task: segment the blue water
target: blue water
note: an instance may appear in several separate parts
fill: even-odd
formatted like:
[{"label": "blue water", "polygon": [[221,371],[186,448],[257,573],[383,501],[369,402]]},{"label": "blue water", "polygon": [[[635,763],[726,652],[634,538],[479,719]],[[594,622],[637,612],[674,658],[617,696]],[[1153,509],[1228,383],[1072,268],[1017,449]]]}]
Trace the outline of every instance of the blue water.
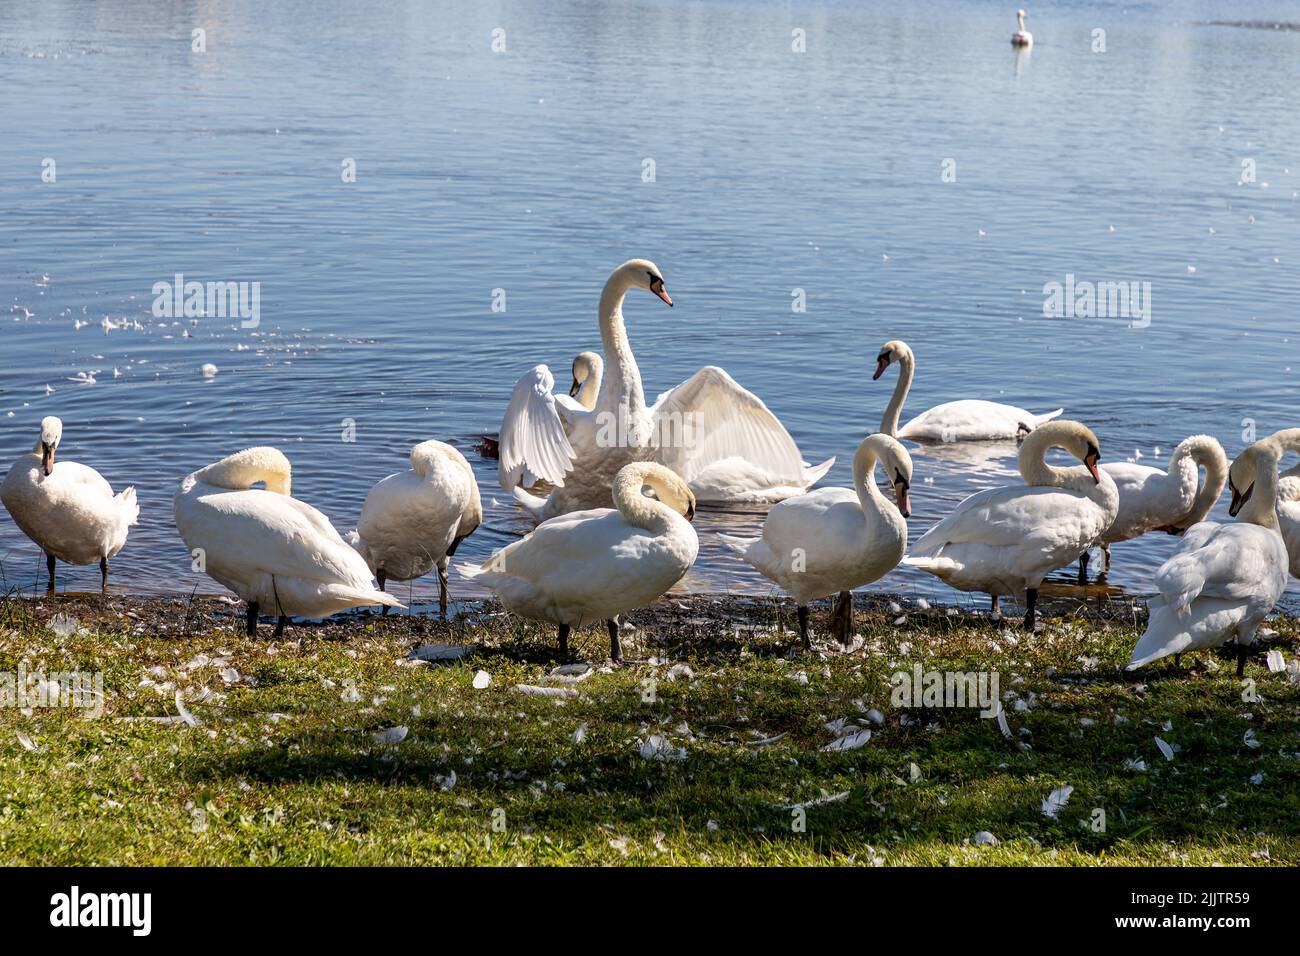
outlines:
[{"label": "blue water", "polygon": [[[488,523],[460,552],[479,559],[529,527],[469,443],[498,426],[514,379],[538,361],[563,372],[576,351],[597,346],[596,297],[610,269],[636,255],[663,268],[676,309],[639,295],[626,306],[631,338],[651,397],[708,363],[722,365],[780,415],[810,461],[840,456],[829,482],[845,484],[855,444],[877,425],[894,379],[869,380],[880,343],[902,337],[918,352],[918,376],[905,416],[951,398],[993,398],[1041,411],[1063,405],[1100,434],[1105,459],[1162,462],[1181,437],[1209,431],[1235,455],[1251,419],[1260,434],[1295,424],[1300,244],[1300,32],[1206,25],[1200,21],[1300,17],[1287,2],[1059,3],[1031,7],[1032,53],[1011,50],[1015,3],[512,2],[477,4],[299,2],[207,4],[9,0],[0,18],[0,454],[7,462],[31,447],[42,415],[65,419],[63,454],[139,490],[143,518],[114,564],[115,588],[142,592],[216,589],[190,566],[171,520],[171,494],[183,475],[245,445],[273,442],[293,460],[295,493],[350,529],[370,484],[405,465],[411,444],[433,436],[460,444],[480,472]],[[249,330],[233,319],[161,320],[152,316],[153,285],[178,273],[197,280],[261,282],[261,325]],[[1152,283],[1151,325],[1131,330],[1124,319],[1043,318],[1043,285],[1066,277]],[[917,455],[913,537],[976,488],[1008,481],[1009,460],[975,464]],[[700,515],[702,553],[688,586],[765,593],[769,585],[723,552],[711,531],[757,529],[762,513]],[[1116,547],[1111,584],[1140,593],[1175,542],[1163,534]],[[41,562],[37,548],[0,515],[4,586],[30,585]],[[877,588],[958,599],[924,574],[899,569]],[[70,587],[97,586],[96,568],[65,570]],[[1245,158],[1256,161],[1256,182],[1239,183]],[[206,30],[206,53],[191,50],[193,28]],[[791,311],[794,288],[806,290],[807,312]],[[793,29],[805,30],[806,53],[791,51]],[[492,312],[493,289],[506,290],[506,312]],[[1093,29],[1106,30],[1106,52],[1093,52]],[[356,160],[356,183],[341,181],[347,158]],[[56,182],[42,182],[44,159],[55,160]]]}]

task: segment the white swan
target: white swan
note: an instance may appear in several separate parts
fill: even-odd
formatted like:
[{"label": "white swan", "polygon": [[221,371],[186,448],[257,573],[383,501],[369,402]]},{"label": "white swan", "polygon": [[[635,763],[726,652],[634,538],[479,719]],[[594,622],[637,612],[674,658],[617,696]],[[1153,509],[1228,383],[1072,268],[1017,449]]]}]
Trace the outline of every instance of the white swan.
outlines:
[{"label": "white swan", "polygon": [[[1103,574],[1111,570],[1110,545],[1135,538],[1152,531],[1163,530],[1179,536],[1192,525],[1205,520],[1221,494],[1227,479],[1228,461],[1220,442],[1208,435],[1195,435],[1181,442],[1171,456],[1167,470],[1130,462],[1107,463],[1101,467],[1114,479],[1119,495],[1119,507],[1117,517],[1100,542],[1104,557]],[[1086,551],[1080,558],[1080,581],[1085,581],[1089,555]],[[1198,485],[1199,468],[1205,468],[1205,480]]]},{"label": "white swan", "polygon": [[[1092,431],[1077,421],[1053,421],[1039,426],[1024,440],[1019,453],[1019,465],[1026,487],[1005,487],[981,491],[961,501],[950,515],[930,529],[913,546],[904,563],[924,569],[958,590],[990,593],[996,611],[999,596],[1026,593],[1025,628],[1033,628],[1038,586],[1047,574],[1072,562],[1108,530],[1118,513],[1118,492],[1110,475],[1098,469],[1099,443]],[[1059,468],[1046,464],[1045,453],[1052,447],[1061,447],[1083,461],[1085,467]]]},{"label": "white swan", "polygon": [[603,378],[604,364],[600,355],[591,351],[583,351],[576,356],[573,363],[573,382],[569,394],[583,408],[589,411],[594,408]]},{"label": "white swan", "polygon": [[72,461],[53,461],[62,436],[62,421],[53,415],[42,419],[40,437],[32,451],[14,462],[0,487],[0,499],[21,530],[45,552],[51,592],[55,588],[55,559],[76,565],[100,563],[102,589],[107,590],[109,559],[117,554],[126,542],[129,526],[136,524],[139,512],[134,487],[128,487],[115,496],[110,485],[95,469]]},{"label": "white swan", "polygon": [[[1280,530],[1289,555],[1289,573],[1295,577],[1300,577],[1300,465],[1296,465],[1281,474],[1279,478],[1276,507]],[[1277,448],[1279,459],[1288,451],[1300,452],[1300,427],[1277,431],[1265,439]]]},{"label": "white swan", "polygon": [[[853,460],[853,488],[822,488],[775,505],[764,520],[761,539],[746,539],[720,534],[720,538],[761,573],[792,595],[797,602],[800,633],[805,650],[811,649],[807,626],[809,601],[839,593],[832,619],[832,630],[846,647],[853,639],[852,590],[879,579],[899,564],[906,550],[912,461],[903,446],[889,436],[874,433],[861,441]],[[897,505],[887,499],[876,486],[874,470],[878,461],[894,491]]]},{"label": "white swan", "polygon": [[1018,30],[1011,35],[1011,45],[1019,47],[1028,47],[1033,45],[1033,37],[1031,33],[1025,30],[1025,21],[1027,14],[1025,10],[1021,9],[1017,11]]},{"label": "white swan", "polygon": [[410,452],[410,470],[390,475],[373,486],[365,499],[357,529],[345,538],[361,554],[383,590],[388,579],[403,581],[421,577],[436,567],[438,573],[440,615],[447,616],[447,565],[458,547],[484,520],[479,491],[472,468],[460,452],[445,442],[430,440],[415,445]]},{"label": "white swan", "polygon": [[945,403],[926,410],[899,428],[900,413],[911,386],[915,370],[915,357],[909,346],[901,340],[891,340],[881,347],[873,380],[879,379],[889,365],[895,362],[899,365],[899,377],[881,423],[880,431],[896,438],[927,442],[963,442],[1019,438],[1041,424],[1057,417],[1064,411],[1060,408],[1042,415],[1036,415],[1016,406],[980,400],[962,400]]},{"label": "white swan", "polygon": [[[525,617],[557,623],[561,654],[567,654],[570,629],[595,621],[606,620],[614,661],[622,660],[618,634],[618,615],[656,600],[678,582],[695,562],[699,543],[692,524],[695,502],[687,485],[669,469],[652,462],[635,462],[622,467],[611,485],[616,509],[598,509],[569,513],[546,521],[520,540],[495,553],[483,566],[457,565],[462,574],[494,590],[506,608]],[[658,501],[643,494],[646,486],[653,490]]]},{"label": "white swan", "polygon": [[1253,644],[1259,624],[1272,609],[1286,586],[1288,558],[1275,515],[1279,445],[1266,439],[1247,447],[1231,465],[1229,483],[1232,494],[1230,512],[1236,523],[1199,522],[1187,531],[1177,552],[1158,569],[1154,580],[1159,594],[1148,602],[1149,624],[1136,645],[1126,670],[1132,670],[1164,657],[1190,650],[1218,647],[1234,636],[1238,647],[1237,677],[1243,676],[1248,645]]},{"label": "white swan", "polygon": [[[291,463],[278,449],[264,446],[245,449],[190,474],[182,481],[173,501],[176,527],[199,568],[248,603],[247,634],[255,637],[259,608],[272,608],[278,617],[275,635],[281,634],[288,616],[322,618],[348,608],[366,605],[402,606],[394,597],[375,589],[365,559],[343,540],[326,517],[312,506],[291,497]],[[251,487],[261,481],[265,489]]]},{"label": "white swan", "polygon": [[[534,367],[517,382],[501,428],[499,444],[499,480],[539,521],[571,510],[608,505],[612,477],[630,461],[658,460],[679,474],[702,500],[741,501],[774,500],[800,493],[832,467],[833,459],[814,468],[805,464],[793,439],[767,407],[720,368],[707,366],[647,407],[638,368],[624,326],[622,304],[628,290],[647,289],[671,305],[660,269],[648,260],[633,259],[614,270],[602,290],[599,313],[605,365],[599,391],[591,410],[562,394],[553,394],[554,378],[545,364]],[[540,479],[553,487],[545,500],[524,492],[525,477]]]}]

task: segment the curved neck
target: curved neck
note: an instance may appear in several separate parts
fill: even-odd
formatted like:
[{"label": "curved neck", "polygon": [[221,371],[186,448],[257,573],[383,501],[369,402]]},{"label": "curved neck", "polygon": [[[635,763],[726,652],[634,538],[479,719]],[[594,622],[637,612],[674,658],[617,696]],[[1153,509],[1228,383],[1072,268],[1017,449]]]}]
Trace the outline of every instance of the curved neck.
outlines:
[{"label": "curved neck", "polygon": [[1048,430],[1039,428],[1033,431],[1024,440],[1018,453],[1018,466],[1021,475],[1027,486],[1061,487],[1085,492],[1095,484],[1093,478],[1085,466],[1062,468],[1048,464],[1045,459],[1046,453],[1055,444]]},{"label": "curved neck", "polygon": [[1205,520],[1220,496],[1227,481],[1228,463],[1221,445],[1214,439],[1208,436],[1201,435],[1191,437],[1180,444],[1171,457],[1169,473],[1173,475],[1183,460],[1189,459],[1205,472],[1204,480],[1200,482],[1191,510],[1181,524],[1190,525]]},{"label": "curved neck", "polygon": [[604,409],[616,409],[620,406],[626,406],[630,417],[645,412],[645,402],[639,370],[635,361],[627,335],[621,310],[626,293],[633,286],[628,275],[621,267],[609,277],[602,291],[599,308],[602,345],[609,368],[609,374],[603,378],[595,403]]},{"label": "curved neck", "polygon": [[[1287,452],[1300,452],[1300,428],[1282,429],[1270,436],[1268,440],[1272,442],[1278,447],[1279,459]],[[1281,473],[1281,477],[1300,477],[1300,463]]]},{"label": "curved neck", "polygon": [[198,481],[211,486],[233,490],[245,490],[260,482],[264,483],[266,491],[289,496],[291,492],[291,475],[289,469],[255,456],[238,453],[195,472],[193,477]]},{"label": "curved neck", "polygon": [[898,360],[899,374],[893,393],[881,421],[880,432],[891,437],[896,437],[902,408],[909,391],[914,376],[915,362],[914,355],[909,351],[903,353]]},{"label": "curved neck", "polygon": [[643,487],[648,484],[658,492],[663,494],[660,483],[649,473],[659,466],[646,462],[623,467],[615,478],[612,488],[612,496],[616,507],[629,524],[659,534],[671,529],[675,524],[674,519],[686,521],[671,508],[662,502],[648,497],[642,493]]},{"label": "curved neck", "polygon": [[1280,530],[1276,510],[1278,479],[1276,458],[1269,458],[1264,461],[1264,466],[1258,470],[1250,498],[1237,514],[1238,522],[1246,522],[1274,530]]},{"label": "curved neck", "polygon": [[879,456],[869,436],[860,443],[852,462],[853,485],[864,513],[884,513],[887,507],[892,507],[891,503],[881,492],[876,484],[874,472]]},{"label": "curved neck", "polygon": [[577,399],[580,405],[588,410],[592,410],[595,406],[597,398],[603,382],[603,362],[593,362],[589,365],[588,376],[582,385]]}]

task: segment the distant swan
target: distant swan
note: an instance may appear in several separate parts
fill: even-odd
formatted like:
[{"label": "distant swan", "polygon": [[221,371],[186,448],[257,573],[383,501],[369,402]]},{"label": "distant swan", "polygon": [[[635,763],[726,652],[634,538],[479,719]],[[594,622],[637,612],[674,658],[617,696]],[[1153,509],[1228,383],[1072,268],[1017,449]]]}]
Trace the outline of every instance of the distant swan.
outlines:
[{"label": "distant swan", "polygon": [[[1110,545],[1135,538],[1152,531],[1162,530],[1180,536],[1192,525],[1205,520],[1220,496],[1227,480],[1228,460],[1220,443],[1209,435],[1195,435],[1182,441],[1171,455],[1167,470],[1129,462],[1108,463],[1101,466],[1115,481],[1119,495],[1119,509],[1114,523],[1100,540],[1104,557],[1103,574],[1110,570]],[[1080,581],[1085,582],[1088,556],[1086,551],[1080,558]],[[1205,469],[1205,481],[1200,483],[1198,466]]]},{"label": "distant swan", "polygon": [[459,544],[482,523],[483,511],[478,488],[472,468],[460,452],[442,441],[430,440],[415,445],[410,452],[411,469],[388,476],[376,484],[367,495],[357,528],[345,538],[362,555],[383,590],[388,579],[403,581],[421,577],[436,567],[438,573],[440,615],[446,616],[448,593],[447,567]]},{"label": "distant swan", "polygon": [[1014,439],[1021,437],[1041,424],[1062,414],[1063,408],[1041,415],[1035,415],[1019,407],[980,400],[962,400],[945,403],[926,410],[899,428],[899,417],[915,373],[915,357],[909,346],[901,340],[891,340],[881,347],[873,379],[879,379],[889,365],[895,362],[899,365],[899,377],[881,423],[880,432],[900,439],[937,442],[957,442]]},{"label": "distant swan", "polygon": [[1238,520],[1234,523],[1201,522],[1188,529],[1177,552],[1156,571],[1155,584],[1159,594],[1148,602],[1149,624],[1134,648],[1127,670],[1132,670],[1162,658],[1191,650],[1217,647],[1235,637],[1238,653],[1237,677],[1243,676],[1248,647],[1254,642],[1258,626],[1275,605],[1286,586],[1288,558],[1275,515],[1279,445],[1266,438],[1246,448],[1231,465],[1229,480],[1232,497],[1229,513]]},{"label": "distant swan", "polygon": [[[1300,465],[1296,465],[1281,474],[1279,478],[1276,509],[1281,533],[1289,554],[1289,571],[1292,576],[1300,578]],[[1277,448],[1279,458],[1289,451],[1300,452],[1300,428],[1279,430],[1265,439]]]},{"label": "distant swan", "polygon": [[[686,484],[670,470],[653,462],[634,462],[620,469],[611,486],[616,508],[573,512],[547,520],[523,538],[497,552],[480,567],[459,563],[460,573],[492,589],[507,609],[522,616],[557,624],[561,655],[567,654],[570,629],[603,619],[607,624],[612,660],[622,660],[618,616],[652,602],[673,587],[689,570],[698,554],[698,539],[690,521],[694,517],[695,500]],[[655,493],[657,500],[643,494],[647,486]]]},{"label": "distant swan", "polygon": [[[876,581],[898,565],[906,549],[912,462],[905,448],[889,435],[872,434],[862,440],[853,458],[853,488],[822,488],[775,505],[764,520],[761,539],[748,539],[719,535],[744,560],[796,598],[800,633],[805,651],[811,649],[808,631],[808,604],[813,599],[840,594],[832,615],[832,631],[846,647],[853,640],[853,589]],[[878,462],[895,494],[896,505],[879,492],[873,473]]]},{"label": "distant swan", "polygon": [[62,421],[51,415],[42,420],[40,437],[32,451],[16,460],[0,486],[0,499],[21,530],[45,552],[50,592],[55,588],[55,559],[76,565],[100,563],[102,591],[107,589],[109,561],[126,543],[129,526],[137,523],[139,511],[134,487],[128,487],[115,496],[110,485],[95,469],[72,461],[53,461],[62,436]]},{"label": "distant swan", "polygon": [[[589,409],[565,394],[554,394],[554,377],[546,365],[537,365],[517,381],[499,433],[499,481],[538,521],[573,510],[608,505],[612,479],[621,467],[633,461],[659,460],[687,481],[698,499],[713,501],[768,501],[800,494],[830,469],[833,459],[814,468],[806,465],[788,431],[759,399],[736,383],[724,370],[709,365],[647,406],[638,369],[623,322],[622,305],[628,290],[646,289],[671,305],[660,269],[645,259],[633,259],[615,269],[604,286],[599,312],[604,358],[604,372],[595,404]],[[526,478],[540,479],[553,487],[544,500],[525,491]]]},{"label": "distant swan", "polygon": [[1022,9],[1017,11],[1018,30],[1011,35],[1011,45],[1019,47],[1028,47],[1033,45],[1033,37],[1031,33],[1025,30],[1025,20],[1028,14]]},{"label": "distant swan", "polygon": [[[183,541],[209,576],[248,602],[246,629],[249,636],[255,636],[259,609],[266,606],[279,615],[274,635],[281,634],[288,616],[323,618],[348,608],[367,605],[402,606],[396,599],[374,587],[365,559],[344,541],[323,513],[291,496],[291,465],[277,448],[262,446],[240,451],[190,474],[182,482],[174,498],[174,519]],[[261,481],[265,489],[251,487]]]},{"label": "distant swan", "polygon": [[594,408],[603,378],[604,364],[600,354],[590,351],[583,351],[576,356],[573,363],[573,381],[569,394],[585,409],[590,411]]},{"label": "distant swan", "polygon": [[[1025,629],[1034,628],[1037,589],[1047,574],[1076,560],[1079,554],[1096,543],[1112,524],[1118,511],[1118,492],[1110,475],[1098,469],[1099,443],[1092,431],[1076,421],[1055,421],[1039,426],[1025,439],[1019,453],[1019,465],[1026,487],[1003,487],[978,492],[959,503],[952,513],[926,532],[912,547],[904,562],[932,573],[949,585],[963,591],[981,591],[992,595],[995,609],[1000,595],[1026,594]],[[1082,461],[1085,467],[1061,468],[1047,464],[1044,454],[1052,447],[1061,447]]]}]

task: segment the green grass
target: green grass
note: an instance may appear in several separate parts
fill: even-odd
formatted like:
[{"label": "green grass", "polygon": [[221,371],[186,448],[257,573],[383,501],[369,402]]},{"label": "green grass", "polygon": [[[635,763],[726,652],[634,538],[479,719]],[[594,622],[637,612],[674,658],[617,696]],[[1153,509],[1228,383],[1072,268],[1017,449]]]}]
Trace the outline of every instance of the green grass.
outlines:
[{"label": "green grass", "polygon": [[[775,627],[789,606],[699,597],[667,602],[633,616],[626,654],[663,662],[600,670],[606,643],[601,627],[577,633],[573,653],[599,667],[567,701],[522,695],[512,685],[543,683],[556,664],[552,632],[499,615],[456,621],[360,618],[322,627],[292,627],[284,640],[248,639],[237,632],[238,608],[211,600],[143,608],[128,598],[60,598],[0,602],[0,670],[103,671],[107,701],[98,719],[70,709],[0,710],[0,864],[919,864],[1300,864],[1300,687],[1267,670],[1257,648],[1248,667],[1262,700],[1245,704],[1229,651],[1164,663],[1134,676],[1120,673],[1140,627],[1095,619],[1054,617],[1033,637],[971,615],[909,609],[902,624],[886,608],[858,614],[865,647],[854,654],[801,655]],[[1011,740],[972,710],[891,708],[889,676],[919,661],[930,670],[993,671],[1028,709],[1006,703]],[[864,717],[870,707],[885,717],[861,749],[827,753],[829,720]],[[481,644],[481,651],[454,663],[431,666],[403,661],[417,640]],[[1284,617],[1266,644],[1294,657],[1300,626]],[[1075,790],[1055,821],[1041,812],[1043,798],[1063,784]],[[134,719],[176,715],[177,688],[201,727]],[[640,747],[654,733],[685,759],[646,759]],[[46,625],[55,613],[66,613],[85,629],[60,637]],[[400,724],[410,731],[399,745],[376,744],[374,734]],[[802,833],[790,805],[846,794],[805,808]],[[1171,762],[1157,750],[1156,735],[1179,748]],[[669,668],[688,664],[694,677],[669,680]],[[974,846],[971,837],[987,829],[998,845]],[[478,668],[492,675],[486,690],[471,686]],[[1094,807],[1105,811],[1104,833],[1092,828]],[[229,662],[191,666],[201,654]],[[221,667],[239,672],[228,685]]]}]

